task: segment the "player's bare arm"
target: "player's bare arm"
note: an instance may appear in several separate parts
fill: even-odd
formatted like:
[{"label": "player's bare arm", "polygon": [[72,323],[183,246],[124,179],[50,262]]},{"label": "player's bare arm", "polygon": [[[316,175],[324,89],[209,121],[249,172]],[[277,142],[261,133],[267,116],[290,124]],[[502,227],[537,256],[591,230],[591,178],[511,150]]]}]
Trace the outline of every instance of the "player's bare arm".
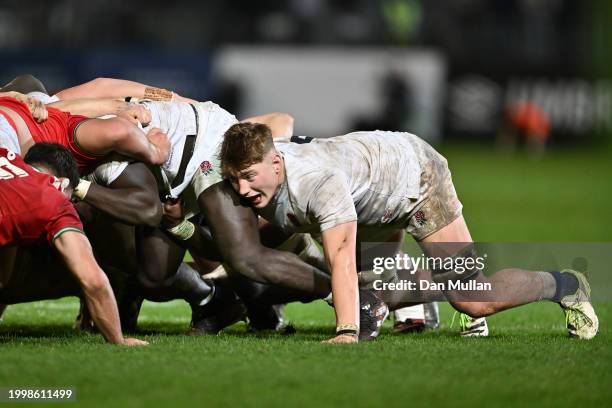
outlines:
[{"label": "player's bare arm", "polygon": [[38,122],[43,122],[48,118],[48,113],[45,106],[42,102],[35,98],[23,94],[19,92],[13,91],[6,92],[0,92],[0,97],[11,97],[23,103],[27,106],[31,113],[33,118]]},{"label": "player's bare arm", "polygon": [[132,123],[125,119],[117,117],[110,119],[91,119],[79,126],[75,133],[75,139],[84,150],[91,153],[101,155],[107,154],[113,151],[154,165],[164,164],[169,155],[170,143],[166,134],[157,128],[150,129],[146,134]]},{"label": "player's bare arm", "polygon": [[251,117],[241,120],[241,122],[259,123],[267,125],[270,129],[274,138],[281,138],[293,136],[294,126],[294,119],[290,114],[282,112],[273,112],[265,114]]},{"label": "player's bare arm", "polygon": [[61,100],[47,105],[70,113],[74,115],[80,115],[92,118],[100,117],[106,115],[114,115],[122,117],[134,123],[138,122],[146,126],[151,120],[150,112],[143,106],[139,104],[130,103],[120,99],[102,98],[90,98],[86,99],[81,99]]},{"label": "player's bare arm", "polygon": [[133,163],[128,165],[118,178],[108,187],[82,180],[73,194],[78,198],[105,213],[119,220],[132,225],[143,225],[155,227],[160,224],[162,213],[161,203],[158,197],[158,191],[154,177],[145,164],[141,163]]},{"label": "player's bare arm", "polygon": [[202,193],[198,199],[199,206],[210,229],[216,244],[224,259],[234,271],[258,282],[274,284],[282,287],[291,288],[323,298],[329,295],[331,289],[328,275],[303,261],[296,255],[292,253],[268,248],[261,244],[257,219],[252,209],[242,204],[239,197],[227,181],[212,186]]},{"label": "player's bare arm", "polygon": [[325,342],[331,343],[350,343],[357,342],[358,336],[359,309],[358,284],[355,253],[356,249],[357,222],[351,221],[333,227],[322,232],[323,245],[326,259],[331,272],[332,290],[336,315],[337,336]]},{"label": "player's bare arm", "polygon": [[5,246],[0,248],[0,289],[6,286],[11,278],[13,271],[13,265],[16,258],[17,246]]},{"label": "player's bare arm", "polygon": [[57,96],[62,100],[89,98],[118,98],[131,97],[162,101],[175,101],[193,103],[197,101],[179,95],[171,91],[161,88],[154,87],[133,81],[110,78],[96,78],[96,79],[58,92]]},{"label": "player's bare arm", "polygon": [[83,291],[87,305],[94,321],[102,334],[109,343],[124,345],[146,345],[148,342],[130,338],[124,338],[121,329],[116,301],[108,279],[95,260],[90,244],[85,235],[77,231],[65,231],[54,240],[53,244],[61,255],[70,271],[77,279]]}]

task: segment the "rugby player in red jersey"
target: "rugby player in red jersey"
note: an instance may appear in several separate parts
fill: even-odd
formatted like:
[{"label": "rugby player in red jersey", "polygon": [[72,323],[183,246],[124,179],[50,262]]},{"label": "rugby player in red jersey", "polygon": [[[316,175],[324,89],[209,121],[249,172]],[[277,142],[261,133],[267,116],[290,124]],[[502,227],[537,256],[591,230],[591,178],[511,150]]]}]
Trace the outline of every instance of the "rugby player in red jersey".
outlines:
[{"label": "rugby player in red jersey", "polygon": [[0,290],[10,280],[15,260],[16,246],[35,242],[45,238],[59,253],[67,267],[78,281],[94,321],[107,341],[111,343],[125,345],[146,345],[146,342],[131,338],[124,338],[121,330],[115,298],[107,277],[96,262],[89,242],[82,230],[82,224],[69,198],[78,176],[75,163],[68,150],[60,146],[47,144],[39,144],[32,148],[46,150],[38,157],[53,157],[61,159],[64,165],[72,167],[74,176],[67,178],[57,178],[42,171],[52,171],[54,163],[39,162],[33,163],[38,169],[25,163],[21,157],[13,152],[4,148],[0,148]]},{"label": "rugby player in red jersey", "polygon": [[[157,128],[150,129],[147,134],[124,118],[94,119],[79,115],[74,115],[52,107],[34,107],[15,97],[16,93],[0,93],[0,117],[10,126],[6,126],[0,139],[11,140],[19,147],[13,151],[24,155],[33,144],[43,142],[60,144],[67,147],[73,155],[81,172],[94,167],[105,160],[105,156],[113,151],[153,165],[163,164],[168,158],[170,146],[167,136]],[[32,115],[39,113],[38,118]],[[43,112],[36,111],[41,108]]]}]

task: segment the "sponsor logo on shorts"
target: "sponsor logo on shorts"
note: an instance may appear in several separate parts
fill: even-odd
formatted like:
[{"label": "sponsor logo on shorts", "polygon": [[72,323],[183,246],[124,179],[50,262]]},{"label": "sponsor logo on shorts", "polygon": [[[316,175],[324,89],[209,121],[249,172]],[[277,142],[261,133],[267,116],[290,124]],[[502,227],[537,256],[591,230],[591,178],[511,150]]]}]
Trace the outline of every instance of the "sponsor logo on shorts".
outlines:
[{"label": "sponsor logo on shorts", "polygon": [[422,226],[424,226],[427,222],[427,220],[423,211],[421,209],[414,214],[414,218],[417,225]]},{"label": "sponsor logo on shorts", "polygon": [[213,168],[212,164],[208,161],[203,161],[199,166],[200,171],[206,176],[213,172]]}]

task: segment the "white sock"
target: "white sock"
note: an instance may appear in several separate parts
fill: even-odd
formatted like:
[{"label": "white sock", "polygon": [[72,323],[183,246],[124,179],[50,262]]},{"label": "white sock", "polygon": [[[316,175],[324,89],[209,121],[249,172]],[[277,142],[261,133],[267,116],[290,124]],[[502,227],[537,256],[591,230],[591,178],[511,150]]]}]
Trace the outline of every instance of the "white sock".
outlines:
[{"label": "white sock", "polygon": [[394,313],[395,317],[395,321],[400,321],[404,322],[408,319],[416,319],[425,320],[425,315],[424,308],[422,304],[413,306],[407,307],[395,310]]},{"label": "white sock", "polygon": [[215,288],[214,283],[211,287],[211,291],[207,297],[202,300],[199,304],[199,306],[203,306],[207,304],[213,299],[215,292]]}]

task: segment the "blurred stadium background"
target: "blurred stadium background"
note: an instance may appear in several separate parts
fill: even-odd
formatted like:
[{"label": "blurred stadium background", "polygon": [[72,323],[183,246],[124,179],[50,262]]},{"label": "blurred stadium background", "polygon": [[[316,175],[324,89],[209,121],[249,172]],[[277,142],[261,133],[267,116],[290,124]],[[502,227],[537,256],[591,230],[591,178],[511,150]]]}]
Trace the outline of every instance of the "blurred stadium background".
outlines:
[{"label": "blurred stadium background", "polygon": [[329,136],[359,128],[408,129],[431,141],[461,138],[495,141],[509,110],[518,103],[529,101],[544,111],[553,143],[590,143],[612,131],[612,59],[608,47],[612,31],[609,0],[352,0],[177,1],[171,5],[162,1],[77,0],[33,1],[3,0],[0,4],[0,78],[7,81],[18,74],[30,72],[41,79],[51,92],[104,75],[159,85],[200,100],[211,99],[240,116],[272,110],[286,110],[297,117],[296,133],[314,136]]},{"label": "blurred stadium background", "polygon": [[[239,117],[270,111],[289,111],[296,119],[296,134],[321,137],[374,128],[410,131],[432,142],[448,159],[473,237],[481,241],[612,241],[612,191],[610,187],[612,126],[612,3],[608,0],[345,0],[231,1],[88,0],[25,1],[0,0],[0,82],[7,82],[20,73],[30,73],[41,79],[52,92],[102,76],[129,79],[164,87],[196,99],[213,100]],[[553,304],[539,304],[490,318],[492,338],[475,342],[460,340],[448,325],[451,310],[444,306],[442,331],[418,336],[392,336],[387,329],[379,341],[352,349],[331,349],[316,342],[331,333],[331,310],[324,304],[289,306],[288,316],[297,326],[297,336],[253,338],[239,324],[220,338],[194,339],[181,336],[190,321],[185,303],[145,304],[140,326],[167,336],[146,336],[153,345],[146,350],[119,350],[103,345],[99,336],[76,336],[69,328],[78,307],[74,299],[10,307],[0,330],[0,348],[4,349],[0,385],[71,385],[77,387],[77,399],[93,406],[124,405],[310,405],[392,406],[421,405],[609,405],[612,400],[611,308],[609,299],[599,305],[602,333],[590,343],[572,342],[565,338],[562,315]],[[516,143],[517,136],[536,140],[536,151]]]}]

